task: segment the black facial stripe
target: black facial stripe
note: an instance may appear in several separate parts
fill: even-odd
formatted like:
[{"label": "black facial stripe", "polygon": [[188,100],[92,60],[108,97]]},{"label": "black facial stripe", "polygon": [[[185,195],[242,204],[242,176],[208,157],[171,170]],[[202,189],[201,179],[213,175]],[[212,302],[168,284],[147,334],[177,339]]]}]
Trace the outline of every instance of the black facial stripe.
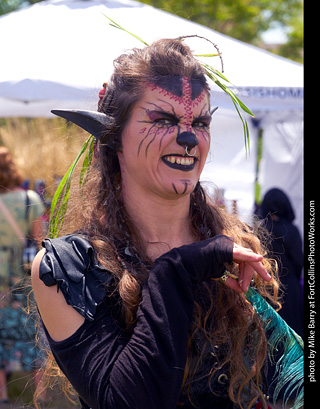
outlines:
[{"label": "black facial stripe", "polygon": [[[157,128],[157,130],[155,132],[152,138],[148,144],[147,145],[145,151],[145,156],[147,156],[148,151],[149,147],[155,140],[157,136],[157,133],[163,129],[164,128],[159,128],[158,129],[156,124],[154,124],[149,130],[147,134],[141,141],[139,144],[137,156],[139,156],[143,142],[148,138],[150,133],[153,128]],[[161,144],[163,139],[169,131],[169,127],[161,138],[160,141],[160,145],[159,149],[160,151]]]},{"label": "black facial stripe", "polygon": [[148,131],[147,135],[143,138],[139,144],[138,151],[137,157],[138,156],[139,156],[141,148],[142,145],[144,141],[148,138],[150,133],[152,129],[156,127],[156,124],[153,125],[153,127],[152,125]]},{"label": "black facial stripe", "polygon": [[178,116],[175,111],[174,106],[167,101],[160,99],[158,100],[160,101],[164,103],[165,103],[171,107],[172,112],[176,117],[180,119],[181,117],[182,119],[182,116]]},{"label": "black facial stripe", "polygon": [[174,183],[172,183],[172,186],[176,194],[178,194],[178,192],[176,188]]},{"label": "black facial stripe", "polygon": [[211,118],[211,115],[208,109],[207,110],[205,114],[204,113],[203,111],[204,109],[207,105],[207,103],[205,103],[201,109],[199,117],[200,116],[210,116]]},{"label": "black facial stripe", "polygon": [[160,151],[162,144],[163,139],[164,139],[168,132],[169,132],[170,128],[168,128],[161,138],[160,140],[159,147],[159,151]]},{"label": "black facial stripe", "polygon": [[145,150],[145,156],[147,156],[147,154],[149,147],[151,144],[152,143],[153,143],[157,136],[157,133],[162,129],[157,129],[157,130],[154,135],[150,142],[148,144]]},{"label": "black facial stripe", "polygon": [[211,123],[212,115],[208,109],[204,112],[205,108],[207,105],[207,103],[205,103],[201,109],[200,113],[197,118],[194,118],[194,121],[196,121],[200,119],[201,120],[202,118],[206,119],[210,119],[210,121]]},{"label": "black facial stripe", "polygon": [[[182,116],[177,115],[175,111],[174,106],[167,101],[160,99],[158,99],[159,101],[164,103],[170,106],[172,113],[171,115],[174,115],[177,119],[181,119],[182,117]],[[163,108],[154,103],[148,102],[147,103],[147,104],[152,105],[160,111],[158,112],[161,112],[169,114],[171,113],[167,111]],[[142,108],[146,110],[147,110],[147,108],[141,107]]]},{"label": "black facial stripe", "polygon": [[184,194],[186,192],[188,185],[185,181],[185,188],[183,192],[181,193]]},{"label": "black facial stripe", "polygon": [[169,77],[168,76],[160,78],[159,80],[155,82],[156,85],[165,90],[179,97],[182,97],[183,93],[182,82],[182,77],[177,75]]},{"label": "black facial stripe", "polygon": [[195,100],[203,91],[205,87],[203,83],[201,81],[197,79],[192,78],[190,79],[191,89],[191,100]]},{"label": "black facial stripe", "polygon": [[[175,75],[171,77],[163,77],[155,82],[156,85],[178,97],[183,97],[183,87],[182,76]],[[199,79],[194,78],[190,78],[189,81],[191,88],[191,97],[190,95],[192,101],[196,99],[203,91],[205,88],[205,83]]]},{"label": "black facial stripe", "polygon": [[199,129],[197,130],[196,131],[197,138],[199,133],[200,135],[203,139],[203,140],[207,141],[207,140],[209,136],[209,132],[208,130],[204,130]]},{"label": "black facial stripe", "polygon": [[[184,194],[186,192],[188,185],[188,183],[186,182],[184,182],[185,187],[184,188],[183,192],[181,194]],[[176,194],[179,194],[179,193],[174,183],[172,183],[172,186]]]}]

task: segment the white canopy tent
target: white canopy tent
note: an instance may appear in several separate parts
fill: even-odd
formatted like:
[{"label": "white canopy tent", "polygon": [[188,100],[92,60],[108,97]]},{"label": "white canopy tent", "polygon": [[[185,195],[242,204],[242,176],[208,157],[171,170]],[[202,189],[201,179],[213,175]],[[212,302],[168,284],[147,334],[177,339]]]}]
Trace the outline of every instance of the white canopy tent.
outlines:
[{"label": "white canopy tent", "polygon": [[[254,185],[255,179],[257,122],[264,132],[264,158],[262,162],[262,194],[270,187],[281,187],[289,196],[296,211],[296,222],[302,232],[303,214],[303,155],[302,122],[303,69],[301,65],[223,35],[200,25],[132,0],[48,0],[0,17],[1,58],[0,79],[0,117],[51,117],[50,109],[64,108],[96,109],[99,89],[112,73],[113,59],[127,49],[143,46],[141,42],[124,32],[111,27],[105,15],[149,43],[158,38],[195,34],[206,37],[216,44],[222,52],[225,76],[236,86],[238,95],[256,116],[255,124],[248,118],[251,135],[251,153],[247,159],[244,147],[242,126],[230,98],[216,86],[212,85],[212,106],[220,106],[213,119],[212,130],[213,141],[211,153],[201,179],[211,181],[224,192],[227,204],[236,199],[239,216],[245,220],[252,214],[254,202]],[[197,39],[189,44],[198,53],[214,52],[211,43]],[[221,71],[220,59],[216,56],[210,63]]]}]

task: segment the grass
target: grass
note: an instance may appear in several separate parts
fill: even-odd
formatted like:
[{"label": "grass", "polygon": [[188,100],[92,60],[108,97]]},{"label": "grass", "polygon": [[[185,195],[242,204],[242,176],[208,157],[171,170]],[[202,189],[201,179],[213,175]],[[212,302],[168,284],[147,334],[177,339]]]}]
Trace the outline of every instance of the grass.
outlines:
[{"label": "grass", "polygon": [[[32,409],[35,407],[32,403],[34,390],[34,382],[31,373],[27,372],[15,372],[10,375],[8,381],[8,393],[10,400],[10,404],[2,405],[0,403],[0,409],[16,409],[21,408],[28,409]],[[78,407],[73,404],[66,398],[61,389],[57,387],[54,387],[47,391],[45,402],[40,403],[41,409],[45,409],[49,408],[56,409],[70,409],[68,408],[78,409]]]},{"label": "grass", "polygon": [[2,119],[0,123],[0,145],[6,146],[12,154],[19,169],[25,179],[29,179],[31,189],[36,179],[42,179],[46,182],[47,194],[52,197],[57,187],[57,180],[63,176],[77,155],[84,141],[88,138],[88,134],[75,125],[68,123],[63,118],[55,118],[51,119],[41,118],[10,118]]},{"label": "grass", "polygon": [[[0,405],[0,409],[18,409],[22,408],[27,409],[33,409],[32,400],[34,389],[32,377],[30,373],[18,372],[11,375],[9,379],[8,386],[9,396],[11,401],[11,405]],[[69,401],[57,387],[48,391],[46,401],[40,405],[42,409],[80,409]],[[275,404],[270,402],[272,409],[284,409],[281,402],[279,401]],[[293,402],[289,402],[285,409],[292,408]]]}]

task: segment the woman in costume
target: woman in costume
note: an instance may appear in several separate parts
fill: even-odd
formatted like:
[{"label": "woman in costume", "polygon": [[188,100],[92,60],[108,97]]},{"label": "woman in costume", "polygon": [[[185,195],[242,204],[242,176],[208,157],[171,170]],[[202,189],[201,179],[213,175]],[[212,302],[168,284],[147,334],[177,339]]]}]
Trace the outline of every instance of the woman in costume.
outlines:
[{"label": "woman in costume", "polygon": [[9,402],[7,383],[9,374],[19,371],[32,371],[38,369],[41,365],[39,349],[35,347],[36,328],[32,319],[28,320],[28,316],[25,310],[27,306],[30,288],[25,288],[30,275],[26,273],[23,263],[24,238],[28,236],[40,246],[43,238],[42,221],[41,217],[45,210],[44,206],[38,194],[32,190],[25,190],[21,188],[23,179],[9,150],[5,146],[0,146],[0,405]]},{"label": "woman in costume", "polygon": [[276,300],[278,285],[276,275],[257,236],[252,229],[210,202],[199,181],[210,146],[210,126],[212,111],[209,104],[209,89],[203,67],[193,56],[188,46],[179,40],[159,40],[149,46],[121,55],[115,62],[114,72],[100,100],[99,112],[69,111],[52,111],[81,126],[96,137],[93,162],[82,186],[77,205],[69,206],[59,238],[45,239],[44,248],[38,255],[32,269],[33,286],[38,307],[54,359],[79,396],[82,408],[135,409],[211,408],[220,409],[253,407],[258,400],[266,408],[263,368],[266,360],[267,341],[263,324],[244,295],[252,280],[264,296]]}]

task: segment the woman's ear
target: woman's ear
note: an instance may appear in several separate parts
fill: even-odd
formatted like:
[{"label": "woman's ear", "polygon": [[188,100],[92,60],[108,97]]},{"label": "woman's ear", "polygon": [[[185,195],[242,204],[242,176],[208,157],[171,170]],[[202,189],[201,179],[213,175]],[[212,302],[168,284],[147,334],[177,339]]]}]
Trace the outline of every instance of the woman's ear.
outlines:
[{"label": "woman's ear", "polygon": [[82,128],[94,136],[98,139],[101,139],[105,133],[105,129],[111,122],[109,118],[106,114],[100,112],[85,110],[64,110],[52,110],[51,112],[56,115],[65,118],[65,119],[74,123]]}]

